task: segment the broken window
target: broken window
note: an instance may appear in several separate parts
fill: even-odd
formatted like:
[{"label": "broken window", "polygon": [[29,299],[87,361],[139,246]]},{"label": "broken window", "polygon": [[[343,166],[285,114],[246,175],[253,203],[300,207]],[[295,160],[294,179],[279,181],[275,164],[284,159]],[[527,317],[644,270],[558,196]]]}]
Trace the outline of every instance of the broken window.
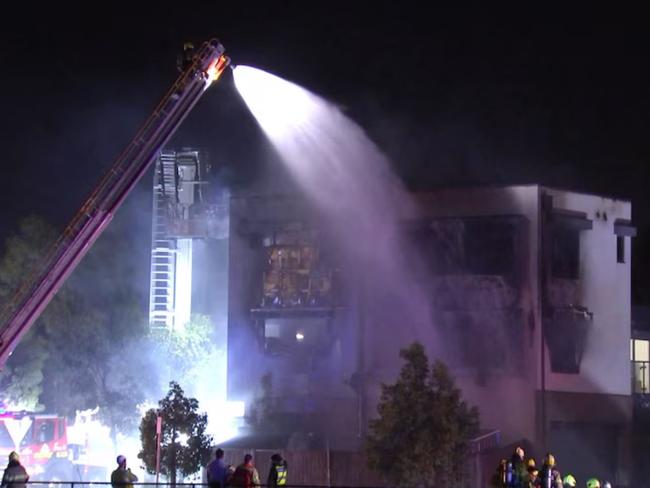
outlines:
[{"label": "broken window", "polygon": [[556,373],[579,374],[587,333],[594,316],[586,307],[571,305],[564,307],[557,307],[546,311],[544,321],[544,333],[549,353],[551,370]]},{"label": "broken window", "polygon": [[515,262],[515,248],[514,229],[512,223],[487,218],[483,219],[473,219],[465,221],[464,245],[466,261],[466,269],[469,274],[509,276],[513,274]]},{"label": "broken window", "polygon": [[552,235],[552,274],[554,278],[575,279],[579,279],[580,234],[575,230],[559,226],[553,228]]},{"label": "broken window", "polygon": [[423,226],[412,231],[411,235],[415,246],[424,260],[430,272],[435,275],[447,275],[466,274],[510,276],[514,274],[517,260],[513,259],[517,254],[517,223],[509,218],[497,216],[489,217],[455,218],[434,220]]},{"label": "broken window", "polygon": [[431,222],[426,226],[419,227],[413,230],[411,234],[413,244],[423,260],[428,271],[434,275],[452,275],[461,273],[464,267],[463,230],[463,222],[459,219],[442,219]]}]

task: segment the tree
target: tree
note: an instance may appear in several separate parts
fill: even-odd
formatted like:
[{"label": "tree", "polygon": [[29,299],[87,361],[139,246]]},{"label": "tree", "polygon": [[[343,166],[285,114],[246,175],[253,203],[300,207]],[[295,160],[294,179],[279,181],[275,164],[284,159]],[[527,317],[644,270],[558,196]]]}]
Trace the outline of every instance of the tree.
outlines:
[{"label": "tree", "polygon": [[[0,375],[0,391],[4,391],[5,399],[12,408],[40,411],[45,407],[40,402],[45,364],[49,356],[47,340],[36,329],[43,329],[58,319],[63,309],[55,303],[53,307],[48,307],[36,324],[27,334],[13,352]],[[26,271],[33,269],[47,249],[56,238],[55,230],[42,219],[36,216],[30,216],[19,221],[18,230],[6,239],[0,263],[0,298],[4,304],[8,303],[25,276]]]},{"label": "tree", "polygon": [[[145,375],[153,369],[147,366],[147,356],[141,354],[147,330],[133,279],[132,247],[124,237],[124,221],[116,219],[67,281],[9,358],[5,369],[0,375],[0,387],[12,407],[33,410],[44,409],[74,418],[75,411],[98,407],[100,418],[109,426],[114,440],[118,431],[128,432],[137,429],[139,416],[137,405],[144,400],[148,385],[154,383]],[[0,264],[0,297],[7,299],[21,282],[27,270],[34,269],[56,236],[56,230],[41,218],[29,217],[21,221],[17,232],[6,240]]]},{"label": "tree", "polygon": [[39,402],[42,390],[43,372],[44,365],[47,358],[47,349],[43,341],[37,337],[33,338],[28,335],[24,344],[19,345],[12,354],[11,360],[0,373],[0,389],[3,393],[4,399],[14,410],[40,411],[45,407]]},{"label": "tree", "polygon": [[140,434],[142,445],[138,458],[142,459],[148,472],[154,475],[156,466],[156,419],[159,414],[162,418],[161,452],[160,461],[160,473],[168,477],[171,484],[175,484],[179,471],[184,477],[195,473],[208,462],[210,455],[211,436],[205,433],[207,425],[207,414],[198,413],[199,402],[194,398],[187,398],[179,384],[172,381],[167,395],[159,401],[159,408],[148,410],[142,420],[140,426]]},{"label": "tree", "polygon": [[369,466],[387,478],[390,482],[404,486],[452,486],[458,482],[464,471],[468,441],[478,431],[479,419],[477,408],[470,408],[461,398],[461,391],[456,388],[447,368],[442,362],[436,361],[431,369],[423,346],[417,342],[400,351],[400,356],[405,362],[396,382],[391,385],[382,385],[382,393],[378,409],[379,417],[370,422],[367,440],[367,450]]},{"label": "tree", "polygon": [[[225,355],[225,351],[215,346],[215,328],[209,316],[198,314],[193,314],[190,321],[183,328],[173,329],[151,329],[150,334],[150,339],[153,344],[155,357],[164,358],[157,366],[159,377],[167,382],[172,381],[182,381],[191,394],[196,394],[195,387],[209,379],[214,382],[220,378],[214,374],[215,367]],[[212,384],[213,388],[218,388],[221,386]]]}]

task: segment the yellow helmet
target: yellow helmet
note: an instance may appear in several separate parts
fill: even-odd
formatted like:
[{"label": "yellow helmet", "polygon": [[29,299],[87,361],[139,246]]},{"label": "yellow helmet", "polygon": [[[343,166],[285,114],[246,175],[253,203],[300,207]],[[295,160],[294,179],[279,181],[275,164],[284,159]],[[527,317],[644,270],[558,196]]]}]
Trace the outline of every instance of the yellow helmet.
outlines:
[{"label": "yellow helmet", "polygon": [[544,459],[544,463],[549,466],[555,466],[555,460],[554,456],[550,453],[548,453]]},{"label": "yellow helmet", "polygon": [[535,467],[536,465],[535,459],[533,458],[529,458],[527,462],[527,466],[530,467]]}]

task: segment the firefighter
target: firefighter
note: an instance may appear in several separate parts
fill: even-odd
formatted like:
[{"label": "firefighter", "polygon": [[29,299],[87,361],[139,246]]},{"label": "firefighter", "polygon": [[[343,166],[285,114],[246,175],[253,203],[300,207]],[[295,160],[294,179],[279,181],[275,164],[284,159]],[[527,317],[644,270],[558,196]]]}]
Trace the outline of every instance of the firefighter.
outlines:
[{"label": "firefighter", "polygon": [[133,483],[138,481],[137,476],[133,474],[129,468],[127,468],[127,462],[126,457],[122,455],[118,455],[116,461],[119,467],[113,471],[111,475],[111,484],[113,488],[133,488]]},{"label": "firefighter", "polygon": [[274,453],[271,458],[271,465],[267,481],[267,486],[271,488],[276,488],[280,486],[285,486],[287,483],[288,468],[287,463],[282,457],[279,453]]},{"label": "firefighter", "polygon": [[19,454],[13,450],[8,457],[8,463],[3,475],[1,484],[1,488],[26,488],[29,477],[25,469],[20,462]]},{"label": "firefighter", "polygon": [[525,458],[525,453],[522,447],[518,446],[515,450],[513,454],[511,459],[512,469],[509,486],[514,488],[518,488],[522,486],[523,481],[526,476],[527,472],[527,467],[524,460]]},{"label": "firefighter", "polygon": [[246,454],[244,458],[244,462],[236,468],[231,478],[228,483],[229,486],[233,486],[241,488],[252,488],[256,486],[260,486],[260,481],[258,472],[253,464],[252,455]]},{"label": "firefighter", "polygon": [[178,55],[177,62],[177,67],[179,72],[184,72],[192,63],[194,59],[195,51],[195,45],[191,42],[185,42],[183,45],[183,49],[182,53]]},{"label": "firefighter", "polygon": [[560,472],[557,469],[555,459],[551,453],[547,453],[544,459],[544,463],[539,474],[541,485],[542,488],[563,488],[563,484]]},{"label": "firefighter", "polygon": [[539,475],[539,471],[534,462],[530,464],[530,459],[527,468],[527,473],[523,480],[522,484],[523,488],[536,488],[540,485]]}]

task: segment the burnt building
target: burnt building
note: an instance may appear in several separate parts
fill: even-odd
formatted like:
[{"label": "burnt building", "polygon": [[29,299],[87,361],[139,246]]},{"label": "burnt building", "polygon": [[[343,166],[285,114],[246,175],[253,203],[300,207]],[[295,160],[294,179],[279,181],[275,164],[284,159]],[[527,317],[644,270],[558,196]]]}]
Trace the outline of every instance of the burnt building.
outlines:
[{"label": "burnt building", "polygon": [[[417,256],[419,285],[430,299],[431,333],[412,335],[448,362],[465,397],[480,408],[483,428],[499,431],[502,444],[528,441],[540,457],[547,448],[561,459],[571,460],[572,472],[625,481],[626,448],[632,414],[630,379],[630,239],[633,235],[630,202],[530,185],[510,187],[442,190],[416,196],[418,218],[405,217],[403,224],[404,252]],[[363,435],[367,420],[375,414],[381,382],[393,380],[399,369],[398,349],[407,344],[404,328],[394,324],[382,328],[383,312],[377,312],[377,297],[364,292],[363,274],[336,244],[336,230],[299,196],[239,196],[231,200],[229,299],[229,395],[251,402],[261,374],[272,371],[275,393],[302,428],[328,433],[330,443],[353,446]]]},{"label": "burnt building", "polygon": [[440,325],[452,331],[442,337],[459,349],[455,374],[465,396],[480,408],[482,424],[500,430],[504,444],[529,440],[538,457],[552,450],[564,468],[581,479],[592,476],[622,484],[629,482],[628,450],[632,420],[629,351],[631,317],[630,288],[631,239],[634,235],[630,202],[594,195],[589,195],[532,185],[464,190],[445,190],[426,195],[420,200],[426,226],[439,234],[440,221],[445,227],[456,226],[452,233],[458,241],[455,271],[439,273],[433,280],[443,283],[436,296],[451,298],[435,306],[441,315]]},{"label": "burnt building", "polygon": [[[369,418],[375,416],[382,383],[393,382],[401,366],[398,350],[416,339],[448,364],[466,400],[480,409],[482,428],[506,446],[524,442],[539,459],[548,450],[580,480],[591,475],[624,485],[629,481],[628,450],[633,413],[630,355],[631,331],[630,277],[632,225],[630,201],[530,185],[487,188],[444,189],[412,196],[417,211],[399,218],[395,263],[377,270],[363,256],[373,249],[355,249],[354,237],[341,245],[341,235],[351,230],[319,212],[304,196],[239,193],[229,199],[227,242],[227,387],[229,400],[246,402],[247,408],[272,403],[276,412],[271,429],[285,431],[287,447],[361,448]],[[639,355],[636,362],[642,367],[648,359]],[[408,268],[396,278],[395,268]]]}]

